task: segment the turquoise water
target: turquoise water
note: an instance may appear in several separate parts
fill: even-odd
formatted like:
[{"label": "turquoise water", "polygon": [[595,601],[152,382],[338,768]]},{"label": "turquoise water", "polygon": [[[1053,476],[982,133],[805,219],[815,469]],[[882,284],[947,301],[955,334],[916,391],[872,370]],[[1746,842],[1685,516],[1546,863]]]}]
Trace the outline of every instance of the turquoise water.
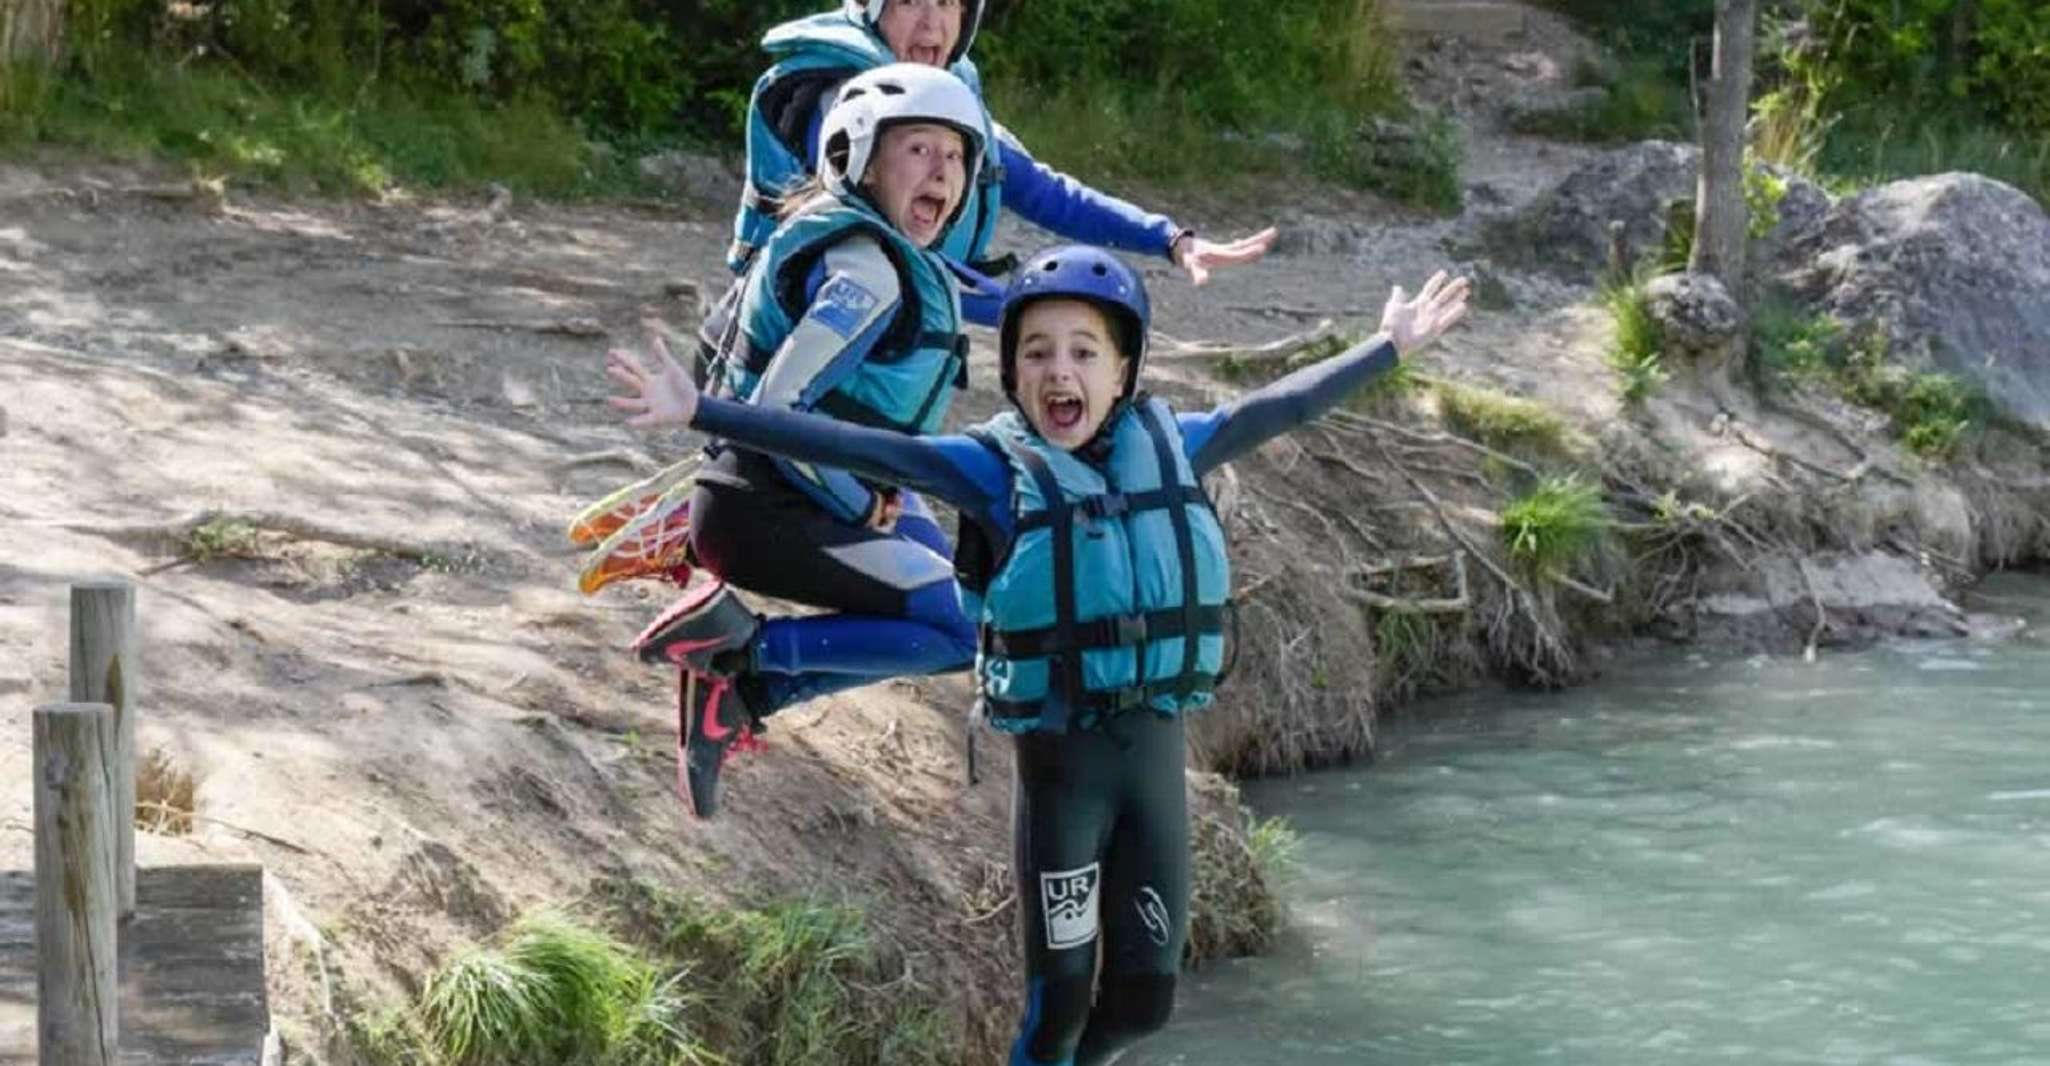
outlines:
[{"label": "turquoise water", "polygon": [[1285,815],[1301,833],[1301,873],[1289,892],[1292,928],[1276,955],[1210,967],[1186,979],[1174,1027],[1122,1064],[1663,1064],[2050,1064],[2050,640],[2050,584],[2016,578],[1996,584],[1984,606],[2036,617],[2018,640],[1910,644],[1801,660],[1680,658],[1617,670],[1599,685],[1560,694],[1486,694],[1435,707],[1424,724],[1391,727],[1378,765],[1252,785],[1247,798],[1262,815]]}]

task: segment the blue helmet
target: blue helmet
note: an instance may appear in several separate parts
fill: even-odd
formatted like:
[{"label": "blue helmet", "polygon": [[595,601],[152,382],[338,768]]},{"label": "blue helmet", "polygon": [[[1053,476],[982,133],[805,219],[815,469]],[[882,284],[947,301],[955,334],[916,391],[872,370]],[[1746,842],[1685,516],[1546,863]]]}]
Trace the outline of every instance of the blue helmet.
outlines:
[{"label": "blue helmet", "polygon": [[1019,319],[1025,307],[1038,300],[1057,297],[1081,299],[1098,307],[1111,322],[1121,354],[1129,361],[1128,374],[1120,398],[1127,399],[1135,392],[1147,350],[1150,304],[1141,276],[1105,249],[1082,245],[1067,245],[1041,251],[1017,269],[1004,295],[999,320],[1001,384],[1007,397],[1015,392],[1015,360]]}]

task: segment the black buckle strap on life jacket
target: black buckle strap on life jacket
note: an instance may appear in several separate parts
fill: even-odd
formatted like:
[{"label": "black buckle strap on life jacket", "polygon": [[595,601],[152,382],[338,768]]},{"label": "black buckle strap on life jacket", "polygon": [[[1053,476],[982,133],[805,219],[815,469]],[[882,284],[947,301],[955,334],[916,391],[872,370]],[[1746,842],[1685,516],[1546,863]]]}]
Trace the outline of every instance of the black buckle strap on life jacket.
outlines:
[{"label": "black buckle strap on life jacket", "polygon": [[[1063,713],[1072,714],[1078,728],[1090,728],[1102,721],[1149,705],[1156,697],[1172,695],[1181,700],[1212,692],[1212,683],[1200,677],[1185,695],[1181,690],[1182,679],[1174,678],[1111,690],[1084,693],[1068,702]],[[985,715],[994,718],[1044,718],[1052,702],[998,700],[985,697],[981,702]]]},{"label": "black buckle strap on life jacket", "polygon": [[[1035,483],[1045,505],[1053,548],[1055,615],[1054,631],[1056,644],[1063,649],[1076,649],[1076,600],[1073,531],[1073,510],[1061,492],[1059,482],[1044,456],[1031,446],[1013,449]],[[1070,709],[1084,693],[1083,666],[1080,650],[1067,650],[1049,660],[1050,690],[1037,712],[1045,731],[1059,733],[1066,731]]]},{"label": "black buckle strap on life jacket", "polygon": [[[1186,629],[1190,614],[1179,607],[1110,617],[1076,623],[1072,630],[1079,645],[1073,649],[1058,647],[1056,627],[1009,631],[987,630],[982,643],[988,653],[1010,659],[1037,658],[1070,651],[1143,645],[1151,641],[1177,637],[1192,638],[1222,631],[1226,609],[1219,606],[1200,606],[1194,614],[1198,627],[1193,634]],[[1138,666],[1143,671],[1143,657]]]},{"label": "black buckle strap on life jacket", "polygon": [[[1178,509],[1187,504],[1208,504],[1208,497],[1199,486],[1173,485],[1163,488],[1134,493],[1104,493],[1085,497],[1073,506],[1089,520],[1093,521],[1155,509]],[[1021,532],[1046,526],[1050,520],[1046,513],[1020,517],[1016,527]]]},{"label": "black buckle strap on life jacket", "polygon": [[[1190,635],[1198,632],[1199,593],[1192,533],[1187,507],[1176,506],[1169,509],[1179,559],[1182,582],[1182,610],[1185,616],[1183,632]],[[1160,480],[1164,485],[1177,482],[1176,450],[1159,418],[1155,408],[1149,404],[1140,404],[1135,407],[1155,447]],[[1178,698],[1185,701],[1193,691],[1200,676],[1198,670],[1198,641],[1192,638],[1183,640],[1183,661],[1177,685]]]}]

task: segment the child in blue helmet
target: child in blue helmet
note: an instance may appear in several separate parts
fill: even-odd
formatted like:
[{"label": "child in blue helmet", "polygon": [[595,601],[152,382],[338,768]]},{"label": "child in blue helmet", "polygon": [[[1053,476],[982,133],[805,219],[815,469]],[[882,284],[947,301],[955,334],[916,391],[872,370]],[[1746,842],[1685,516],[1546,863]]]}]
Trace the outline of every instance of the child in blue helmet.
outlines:
[{"label": "child in blue helmet", "polygon": [[702,398],[657,340],[651,366],[626,350],[610,353],[607,371],[631,393],[611,401],[641,426],[684,424],[796,460],[831,463],[925,491],[958,507],[964,520],[956,567],[979,632],[977,675],[982,715],[1016,737],[1015,864],[1029,982],[1023,1025],[1010,1055],[1013,1066],[1103,1062],[1167,1021],[1187,929],[1190,876],[1182,713],[1206,706],[1223,659],[1222,621],[1230,586],[1223,531],[1199,483],[1204,472],[1328,411],[1354,390],[1428,344],[1465,314],[1468,284],[1438,273],[1413,300],[1396,288],[1384,308],[1381,333],[1337,357],[1312,365],[1209,412],[1182,415],[1136,388],[1146,349],[1148,303],[1139,277],[1105,251],[1068,246],[1042,253],[1021,269],[1002,302],[1000,355],[1004,386],[1016,409],[959,435],[916,438]]},{"label": "child in blue helmet", "polygon": [[[984,14],[986,0],[843,0],[838,9],[778,25],[761,42],[775,60],[757,81],[749,101],[746,137],[748,172],[727,263],[738,274],[775,223],[777,208],[789,187],[802,182],[815,168],[824,114],[837,86],[851,75],[889,62],[918,62],[949,69],[981,96],[980,76],[968,54]],[[1273,228],[1226,244],[1206,241],[1167,218],[1093,189],[1040,163],[984,112],[985,136],[991,148],[967,195],[963,220],[939,247],[947,256],[987,274],[1000,266],[984,260],[1003,204],[1044,229],[1071,239],[1168,258],[1201,284],[1213,268],[1256,261],[1275,239]],[[993,326],[994,301],[969,301],[970,320]]]}]

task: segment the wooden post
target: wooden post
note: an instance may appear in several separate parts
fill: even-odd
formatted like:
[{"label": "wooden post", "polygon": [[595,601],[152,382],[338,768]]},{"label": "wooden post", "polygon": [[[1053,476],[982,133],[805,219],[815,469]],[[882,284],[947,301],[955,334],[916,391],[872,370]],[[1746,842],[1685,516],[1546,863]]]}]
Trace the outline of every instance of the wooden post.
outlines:
[{"label": "wooden post", "polygon": [[113,823],[126,820],[112,806],[112,790],[104,766],[105,735],[112,730],[113,711],[107,704],[56,704],[36,708],[33,718],[38,1062],[43,1066],[114,1066],[118,1045],[117,921],[111,834]]},{"label": "wooden post", "polygon": [[99,581],[73,584],[70,630],[70,699],[76,703],[105,703],[113,708],[113,720],[106,739],[106,775],[111,785],[110,810],[114,812],[112,867],[116,881],[118,917],[124,921],[132,916],[136,907],[134,821],[136,799],[135,702],[138,686],[136,601],[132,585],[122,581]]}]

